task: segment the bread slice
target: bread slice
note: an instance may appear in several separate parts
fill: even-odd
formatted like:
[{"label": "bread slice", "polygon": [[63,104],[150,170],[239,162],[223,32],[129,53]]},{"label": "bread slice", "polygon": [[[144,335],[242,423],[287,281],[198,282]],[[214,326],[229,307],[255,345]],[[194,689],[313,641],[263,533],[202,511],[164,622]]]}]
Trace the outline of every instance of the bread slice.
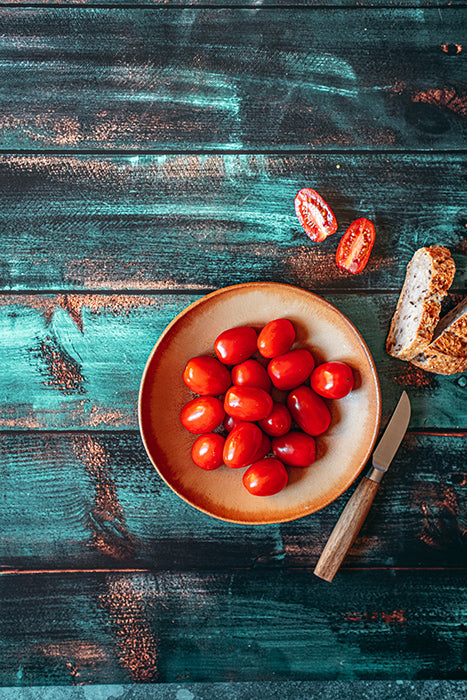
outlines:
[{"label": "bread slice", "polygon": [[453,281],[455,270],[455,264],[447,248],[435,245],[430,247],[423,247],[416,251],[408,265],[405,280],[391,324],[386,343],[387,352],[391,355],[400,359],[409,360],[425,350],[430,343],[440,315],[441,303]]},{"label": "bread slice", "polygon": [[467,297],[440,320],[434,332],[432,341],[423,352],[411,359],[412,363],[428,371],[443,374],[453,374],[467,370]]}]

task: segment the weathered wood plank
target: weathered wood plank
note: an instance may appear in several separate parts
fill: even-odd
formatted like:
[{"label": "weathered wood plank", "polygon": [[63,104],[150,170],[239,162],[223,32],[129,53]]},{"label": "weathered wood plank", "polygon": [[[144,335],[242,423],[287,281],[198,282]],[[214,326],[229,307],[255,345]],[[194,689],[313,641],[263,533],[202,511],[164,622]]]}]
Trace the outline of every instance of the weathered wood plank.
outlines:
[{"label": "weathered wood plank", "polygon": [[[207,290],[246,281],[278,280],[315,290],[401,289],[408,261],[419,246],[437,243],[450,247],[458,268],[453,289],[467,288],[466,225],[463,155],[430,154],[371,154],[326,154],[278,156],[219,155],[135,156],[0,156],[0,228],[2,235],[2,254],[0,264],[0,289],[130,289],[141,290],[197,288]],[[335,265],[335,251],[344,229],[359,215],[374,220],[378,236],[369,264],[361,275],[350,275]],[[319,190],[334,209],[339,225],[338,233],[320,244],[312,243],[301,229],[294,210],[294,194],[305,185]]]},{"label": "weathered wood plank", "polygon": [[[131,6],[138,8],[155,8],[159,7],[184,9],[188,7],[211,7],[217,9],[243,8],[258,9],[258,3],[253,0],[114,0],[110,3],[106,0],[27,0],[27,5],[41,7],[66,5],[71,6],[76,5],[80,7],[96,7],[113,5],[116,9],[122,7],[127,8]],[[445,0],[441,3],[434,0],[359,0],[358,7],[411,7],[422,7],[427,8],[438,7],[442,8],[454,5],[465,6],[464,0]],[[293,7],[300,8],[355,7],[356,3],[349,0],[261,0],[261,8],[270,8]],[[15,7],[24,7],[25,3],[20,0],[1,0],[0,6]]]},{"label": "weathered wood plank", "polygon": [[[243,567],[262,568],[314,567],[327,538],[352,492],[352,488],[324,510],[294,522],[275,526],[235,526],[209,517],[186,504],[163,483],[148,460],[137,433],[105,433],[37,434],[0,434],[0,573],[9,570],[58,570],[140,568],[155,570],[199,570]],[[384,480],[365,525],[344,563],[344,567],[456,567],[466,563],[467,498],[465,460],[465,437],[408,434]]]},{"label": "weathered wood plank", "polygon": [[3,42],[0,51],[0,82],[4,96],[0,124],[0,149],[211,149],[341,149],[462,148],[465,142],[464,52],[448,48],[462,45],[462,6],[428,9],[283,8],[258,10],[174,9],[136,10],[63,8],[0,10]]},{"label": "weathered wood plank", "polygon": [[[4,295],[0,296],[0,429],[83,428],[124,429],[137,427],[136,406],[140,379],[148,356],[159,335],[176,314],[200,296],[194,295]],[[397,294],[362,295],[328,294],[324,296],[350,318],[363,335],[374,358],[382,385],[383,415],[388,417],[404,388],[408,389],[412,405],[411,428],[467,428],[465,392],[467,384],[463,375],[443,376],[431,374],[387,355],[384,345],[390,320],[397,301]]]},{"label": "weathered wood plank", "polygon": [[463,647],[465,639],[466,607],[465,574],[450,572],[342,572],[331,586],[306,571],[236,571],[220,573],[162,573],[55,574],[0,576],[3,609],[0,625],[8,634],[8,645],[0,638],[0,682],[5,685],[101,683],[198,681],[408,679],[465,678]]}]

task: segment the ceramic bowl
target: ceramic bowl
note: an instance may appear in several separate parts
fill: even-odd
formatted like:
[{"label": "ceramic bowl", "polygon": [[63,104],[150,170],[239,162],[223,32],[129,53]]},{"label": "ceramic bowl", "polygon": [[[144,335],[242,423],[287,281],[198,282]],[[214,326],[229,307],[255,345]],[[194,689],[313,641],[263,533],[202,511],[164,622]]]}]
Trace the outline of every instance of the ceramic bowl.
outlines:
[{"label": "ceramic bowl", "polygon": [[[203,512],[226,521],[247,524],[267,524],[294,520],[323,508],[346,490],[363,468],[374,446],[380,423],[381,401],[379,384],[374,362],[364,341],[352,323],[335,307],[317,295],[290,285],[258,282],[238,285],[218,290],[196,301],[181,312],[165,329],[152,351],[145,368],[140,387],[138,411],[141,436],[150,460],[164,481],[183,499]],[[195,437],[187,432],[180,423],[181,407],[194,396],[183,383],[182,375],[186,362],[192,357],[203,354],[213,354],[213,342],[224,329],[242,325],[251,325],[259,329],[269,321],[282,316],[292,320],[297,332],[296,347],[308,347],[314,355],[316,363],[333,360],[343,360],[353,368],[356,379],[355,389],[345,398],[328,402],[332,416],[331,426],[325,434],[317,438],[317,460],[308,468],[289,468],[289,484],[279,493],[269,497],[252,496],[242,485],[243,469],[231,469],[224,465],[213,471],[202,470],[192,462],[190,452]]]}]

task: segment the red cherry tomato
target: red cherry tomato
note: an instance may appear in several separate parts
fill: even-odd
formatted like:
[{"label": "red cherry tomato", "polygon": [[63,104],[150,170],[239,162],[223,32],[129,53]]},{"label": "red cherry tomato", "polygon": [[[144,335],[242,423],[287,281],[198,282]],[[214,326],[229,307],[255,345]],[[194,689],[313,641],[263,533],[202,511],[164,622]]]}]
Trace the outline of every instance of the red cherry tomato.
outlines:
[{"label": "red cherry tomato", "polygon": [[339,243],[336,253],[336,262],[339,267],[352,273],[360,273],[365,267],[369,259],[375,240],[375,229],[372,222],[364,218],[359,218],[351,224],[343,235]]},{"label": "red cherry tomato", "polygon": [[299,191],[295,198],[295,210],[300,223],[308,236],[312,241],[321,242],[330,235],[334,234],[337,229],[337,222],[334,213],[322,197],[315,191],[308,188],[304,188]]},{"label": "red cherry tomato", "polygon": [[288,319],[283,318],[272,321],[265,325],[258,335],[257,346],[260,353],[263,357],[272,358],[285,353],[289,351],[295,341],[296,333],[293,325]]},{"label": "red cherry tomato", "polygon": [[200,396],[190,401],[183,406],[181,413],[181,420],[182,424],[190,433],[197,434],[212,432],[221,424],[224,418],[225,414],[222,403],[219,399],[211,396]]},{"label": "red cherry tomato", "polygon": [[268,417],[260,421],[259,420],[259,425],[264,432],[272,436],[278,436],[283,435],[289,431],[291,426],[292,421],[290,413],[287,407],[283,404],[278,402],[274,402],[272,410]]},{"label": "red cherry tomato", "polygon": [[220,334],[215,341],[214,345],[214,349],[219,360],[224,364],[235,365],[243,362],[249,358],[256,352],[257,346],[257,333],[252,327],[246,326],[242,326],[229,329]]},{"label": "red cherry tomato", "polygon": [[306,467],[310,465],[315,461],[316,455],[316,444],[314,438],[306,433],[295,431],[290,431],[289,433],[272,439],[272,447],[274,455],[287,465],[297,467]]},{"label": "red cherry tomato", "polygon": [[344,397],[349,394],[354,385],[354,378],[352,370],[347,364],[337,361],[323,363],[314,369],[310,378],[310,384],[312,389],[321,396],[331,399],[339,399]]},{"label": "red cherry tomato", "polygon": [[234,366],[231,373],[233,384],[239,386],[246,386],[262,388],[266,391],[271,391],[271,381],[264,366],[260,364],[257,360],[249,359],[244,362]]},{"label": "red cherry tomato", "polygon": [[223,451],[223,460],[226,465],[232,468],[240,468],[252,463],[261,446],[262,440],[262,433],[258,426],[250,422],[241,422],[230,432],[225,441]]},{"label": "red cherry tomato", "polygon": [[314,367],[314,359],[311,352],[306,349],[302,348],[289,351],[289,352],[274,358],[270,362],[267,369],[269,375],[275,387],[281,390],[290,390],[302,384],[310,375]]},{"label": "red cherry tomato", "polygon": [[257,421],[261,420],[269,415],[273,406],[273,401],[270,395],[262,389],[254,387],[238,386],[231,386],[225,394],[224,403],[224,409],[227,414],[243,421]]},{"label": "red cherry tomato", "polygon": [[241,422],[243,422],[241,420],[232,416],[230,416],[226,414],[223,422],[223,426],[226,431],[229,432]]},{"label": "red cherry tomato", "polygon": [[331,421],[331,414],[324,400],[319,396],[310,388],[306,386],[300,386],[289,393],[287,400],[287,404],[293,419],[303,431],[313,436],[319,435],[325,432],[329,426]]},{"label": "red cherry tomato", "polygon": [[193,461],[196,465],[206,470],[215,470],[223,464],[223,450],[225,439],[220,434],[211,432],[200,435],[192,445],[191,454]]},{"label": "red cherry tomato", "polygon": [[243,476],[243,484],[251,494],[258,496],[269,496],[277,493],[283,489],[286,485],[288,480],[288,473],[284,466],[278,459],[271,457],[266,457],[252,464],[245,472]]},{"label": "red cherry tomato", "polygon": [[262,439],[261,444],[252,462],[258,461],[266,456],[271,450],[271,441],[266,434],[262,433]]},{"label": "red cherry tomato", "polygon": [[183,374],[183,380],[188,388],[192,390],[195,394],[216,396],[225,393],[231,383],[228,369],[220,362],[216,358],[208,356],[197,356],[189,360],[185,367]]}]

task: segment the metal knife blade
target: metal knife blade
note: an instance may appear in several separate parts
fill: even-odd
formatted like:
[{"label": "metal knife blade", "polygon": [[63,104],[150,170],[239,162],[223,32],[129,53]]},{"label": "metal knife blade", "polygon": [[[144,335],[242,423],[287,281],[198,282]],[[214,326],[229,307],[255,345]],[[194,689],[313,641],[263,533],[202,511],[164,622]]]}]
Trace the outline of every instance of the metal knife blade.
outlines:
[{"label": "metal knife blade", "polygon": [[411,414],[411,408],[409,399],[407,394],[404,390],[380,441],[372,456],[372,468],[367,477],[379,482],[387,470],[393,459],[407,430]]}]

